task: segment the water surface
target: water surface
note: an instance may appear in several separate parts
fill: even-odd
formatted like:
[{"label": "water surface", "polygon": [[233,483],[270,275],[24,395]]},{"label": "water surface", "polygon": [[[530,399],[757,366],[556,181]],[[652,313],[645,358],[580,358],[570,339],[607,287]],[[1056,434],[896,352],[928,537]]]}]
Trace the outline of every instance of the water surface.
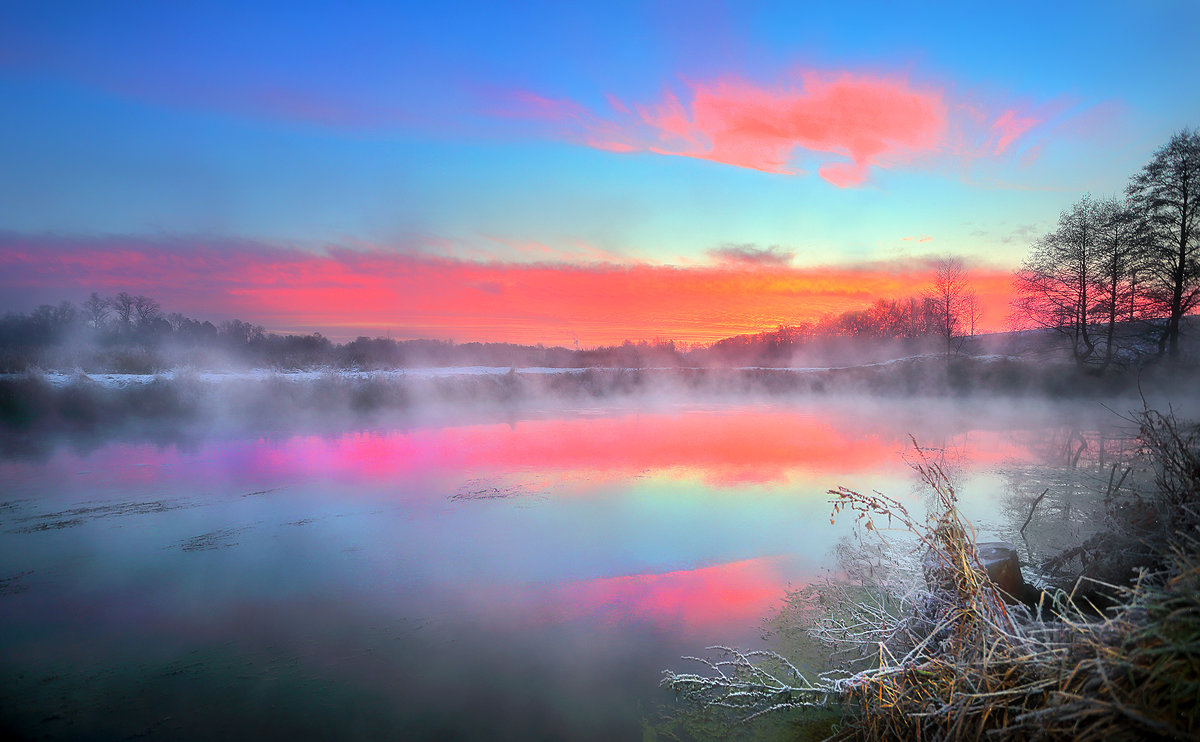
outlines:
[{"label": "water surface", "polygon": [[0,702],[8,732],[56,738],[243,738],[636,739],[671,698],[657,686],[662,670],[713,643],[761,646],[762,623],[786,592],[835,569],[830,552],[850,524],[830,525],[826,490],[839,484],[886,491],[920,509],[921,497],[903,457],[911,433],[945,461],[958,480],[968,511],[985,526],[1005,521],[1000,505],[1021,485],[1005,472],[1051,458],[1073,428],[1092,429],[1104,410],[1015,410],[1010,406],[827,402],[819,404],[674,406],[572,410],[495,422],[234,438],[215,436],[183,446],[114,440],[80,450],[63,445],[39,460],[6,459],[0,467]]}]

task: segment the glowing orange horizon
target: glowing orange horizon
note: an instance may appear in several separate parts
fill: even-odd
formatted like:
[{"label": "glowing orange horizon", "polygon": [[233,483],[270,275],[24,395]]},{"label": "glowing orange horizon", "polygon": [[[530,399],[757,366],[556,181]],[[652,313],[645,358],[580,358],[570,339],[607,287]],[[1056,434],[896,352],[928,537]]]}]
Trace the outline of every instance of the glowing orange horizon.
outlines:
[{"label": "glowing orange horizon", "polygon": [[[15,243],[0,241],[3,286],[29,291],[70,293],[131,291],[156,297],[166,309],[203,317],[239,317],[278,332],[320,332],[340,341],[359,335],[429,338],[589,347],[660,338],[692,343],[710,343],[725,337],[815,321],[824,316],[865,307],[877,299],[916,296],[932,284],[934,268],[929,260],[818,267],[726,263],[683,267],[655,264],[478,262],[391,251],[334,249],[314,252],[249,243],[232,245],[161,244],[117,239],[62,241],[26,238]],[[969,276],[982,308],[981,332],[1004,329],[1012,292],[1010,272],[994,268],[976,268]]]}]

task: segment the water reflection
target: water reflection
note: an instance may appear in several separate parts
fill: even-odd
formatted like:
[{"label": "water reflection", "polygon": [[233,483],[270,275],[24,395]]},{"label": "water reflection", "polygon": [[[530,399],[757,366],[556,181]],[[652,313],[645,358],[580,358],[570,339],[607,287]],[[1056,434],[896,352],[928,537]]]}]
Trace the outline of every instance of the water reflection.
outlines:
[{"label": "water reflection", "polygon": [[[357,432],[334,436],[307,435],[275,440],[262,439],[204,445],[194,452],[148,444],[111,446],[88,456],[62,450],[48,462],[50,468],[84,469],[127,483],[220,477],[234,474],[280,482],[300,481],[316,475],[343,478],[354,482],[426,476],[456,469],[576,471],[623,478],[649,470],[672,470],[717,484],[782,481],[791,469],[812,472],[851,471],[884,465],[903,444],[903,435],[880,434],[797,411],[780,411],[763,408],[568,417],[398,432]],[[11,462],[1,465],[9,472],[20,466]]]},{"label": "water reflection", "polygon": [[[770,611],[798,572],[797,565],[790,563],[786,556],[759,558],[661,574],[644,574],[598,579],[564,585],[557,588],[551,601],[567,621],[581,616],[613,624],[635,621],[650,622],[691,637],[710,635],[712,626],[742,627],[753,626]],[[545,611],[542,616],[553,616],[553,611]]]},{"label": "water reflection", "polygon": [[250,439],[210,439],[191,448],[115,442],[87,453],[61,449],[42,462],[0,461],[0,700],[13,730],[45,736],[272,737],[631,738],[655,701],[660,670],[711,643],[754,644],[760,622],[787,590],[819,575],[846,526],[830,527],[825,489],[842,483],[916,500],[901,453],[911,432],[957,468],[978,507],[994,507],[1007,483],[993,469],[1000,462],[1031,462],[1045,426],[1008,413],[829,405],[819,408],[750,406],[645,411],[607,410],[489,424]]}]

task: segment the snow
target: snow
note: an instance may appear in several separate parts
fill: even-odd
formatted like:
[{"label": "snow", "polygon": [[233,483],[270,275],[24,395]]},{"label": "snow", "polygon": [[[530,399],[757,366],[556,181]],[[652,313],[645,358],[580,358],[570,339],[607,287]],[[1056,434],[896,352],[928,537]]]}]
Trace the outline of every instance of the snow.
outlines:
[{"label": "snow", "polygon": [[[206,383],[220,383],[226,381],[256,381],[279,380],[293,382],[310,382],[327,379],[363,380],[372,379],[397,380],[406,378],[415,379],[427,379],[472,376],[502,376],[512,372],[531,375],[578,374],[591,370],[613,370],[608,368],[570,368],[490,366],[464,366],[460,367],[434,367],[363,371],[324,368],[312,370],[282,371],[264,368],[226,371],[205,371],[186,369],[166,371],[153,374],[92,373],[53,371],[40,372],[40,376],[52,386],[63,387],[75,381],[87,380],[107,388],[124,388],[160,380],[191,379]],[[805,373],[888,366],[900,363],[944,357],[940,352],[854,365],[819,367],[781,367],[751,366],[734,369],[740,371],[771,371]],[[978,361],[1019,360],[1016,356],[998,355],[971,356]],[[0,374],[0,379],[24,378],[26,374]],[[663,367],[639,369],[645,371],[672,371],[681,369]]]},{"label": "snow", "polygon": [[[472,366],[468,367],[438,367],[372,371],[325,369],[297,371],[279,371],[268,369],[255,369],[236,371],[214,371],[174,370],[151,374],[92,373],[51,371],[40,373],[41,377],[50,384],[59,388],[84,379],[108,388],[120,388],[149,383],[157,380],[192,379],[207,383],[219,383],[225,381],[254,381],[277,380],[305,382],[334,378],[351,380],[416,378],[423,379],[466,376],[501,376],[515,370],[511,367]],[[527,367],[515,369],[518,374],[567,374],[580,373],[588,369],[572,368]],[[25,374],[0,374],[0,378],[23,378]]]}]

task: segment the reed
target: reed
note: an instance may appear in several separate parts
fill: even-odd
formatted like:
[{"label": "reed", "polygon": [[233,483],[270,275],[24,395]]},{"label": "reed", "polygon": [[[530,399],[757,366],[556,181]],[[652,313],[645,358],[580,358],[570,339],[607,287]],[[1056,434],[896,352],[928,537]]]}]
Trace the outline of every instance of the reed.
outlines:
[{"label": "reed", "polygon": [[958,510],[956,491],[941,466],[917,446],[914,467],[936,503],[927,519],[914,518],[900,501],[877,492],[866,494],[842,486],[830,491],[834,517],[851,514],[867,534],[901,530],[923,555],[923,580],[856,586],[828,584],[821,589],[824,609],[809,613],[807,631],[839,659],[837,669],[809,676],[779,654],[713,647],[714,657],[699,659],[707,672],[682,674],[668,671],[664,681],[681,698],[701,707],[736,709],[745,721],[770,713],[835,708],[843,713],[832,738],[850,740],[1030,739],[1047,740],[1200,739],[1200,473],[1197,428],[1179,425],[1171,415],[1141,414],[1142,438],[1159,474],[1153,504],[1165,520],[1152,547],[1158,557],[1129,584],[1105,586],[1120,598],[1115,607],[1098,617],[1075,605],[1075,596],[1064,591],[1044,592],[1035,606],[1007,605],[977,559],[974,530]]}]

